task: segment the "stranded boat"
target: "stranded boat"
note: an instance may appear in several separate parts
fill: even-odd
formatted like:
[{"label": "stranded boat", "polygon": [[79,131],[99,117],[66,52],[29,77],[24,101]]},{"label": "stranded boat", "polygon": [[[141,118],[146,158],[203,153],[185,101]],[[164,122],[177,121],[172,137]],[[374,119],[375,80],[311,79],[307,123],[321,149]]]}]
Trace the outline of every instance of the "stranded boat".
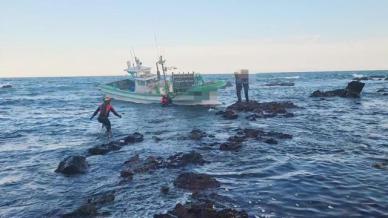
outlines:
[{"label": "stranded boat", "polygon": [[[99,89],[106,95],[115,99],[125,101],[137,103],[142,103],[146,104],[151,103],[160,103],[163,98],[167,97],[171,100],[173,104],[180,105],[216,105],[221,103],[218,100],[218,89],[225,86],[225,81],[205,82],[200,74],[194,73],[172,73],[168,77],[167,72],[170,68],[165,67],[165,61],[161,55],[156,65],[157,73],[152,75],[150,67],[143,66],[141,61],[135,56],[135,63],[127,62],[127,69],[123,70],[128,73],[129,78],[122,80],[113,82],[99,86]],[[160,70],[160,68],[162,72],[162,76]]]}]

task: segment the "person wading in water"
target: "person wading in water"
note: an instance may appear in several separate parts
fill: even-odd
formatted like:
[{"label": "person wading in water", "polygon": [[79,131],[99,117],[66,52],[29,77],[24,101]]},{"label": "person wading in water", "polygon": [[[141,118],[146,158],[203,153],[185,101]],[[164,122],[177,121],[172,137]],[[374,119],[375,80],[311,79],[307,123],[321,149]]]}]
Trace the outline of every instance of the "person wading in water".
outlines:
[{"label": "person wading in water", "polygon": [[122,118],[120,117],[122,116],[118,114],[111,105],[110,102],[111,102],[111,98],[110,97],[106,97],[105,96],[104,101],[96,110],[90,119],[91,120],[96,116],[99,111],[98,121],[104,125],[107,130],[108,136],[111,137],[112,135],[111,128],[111,124],[109,118],[109,114],[111,110],[115,116]]}]

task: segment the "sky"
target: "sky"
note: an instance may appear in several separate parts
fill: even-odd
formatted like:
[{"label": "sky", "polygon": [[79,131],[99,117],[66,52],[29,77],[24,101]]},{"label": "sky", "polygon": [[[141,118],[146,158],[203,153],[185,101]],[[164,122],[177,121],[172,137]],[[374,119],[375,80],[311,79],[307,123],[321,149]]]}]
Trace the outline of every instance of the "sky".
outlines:
[{"label": "sky", "polygon": [[241,68],[246,68],[255,73],[266,72],[286,72],[344,70],[365,70],[388,69],[388,0],[382,0],[230,0],[166,0],[162,1],[142,0],[135,1],[123,0],[0,0],[0,77],[39,76],[124,75],[125,62],[132,58],[133,53],[141,59],[145,65],[154,66],[158,56],[163,54],[167,61],[167,65],[177,67],[182,71],[193,71],[205,73],[229,73]]}]

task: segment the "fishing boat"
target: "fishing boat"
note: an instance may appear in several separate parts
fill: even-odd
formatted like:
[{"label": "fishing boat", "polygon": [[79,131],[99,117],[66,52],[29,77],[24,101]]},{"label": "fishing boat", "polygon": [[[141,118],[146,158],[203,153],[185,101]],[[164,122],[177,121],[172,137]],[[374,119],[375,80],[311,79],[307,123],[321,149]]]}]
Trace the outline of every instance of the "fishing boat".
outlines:
[{"label": "fishing boat", "polygon": [[146,104],[153,103],[161,103],[161,100],[167,96],[172,104],[181,105],[217,105],[221,103],[218,100],[218,89],[219,89],[225,86],[225,82],[221,81],[205,82],[202,76],[197,73],[177,73],[171,72],[171,75],[168,75],[168,71],[177,69],[173,67],[166,67],[165,60],[161,55],[156,63],[156,74],[151,73],[151,67],[144,66],[138,57],[134,57],[134,64],[129,61],[127,63],[127,67],[125,70],[128,74],[126,79],[105,84],[99,86],[99,88],[104,94],[117,100],[125,101],[129,102]]}]

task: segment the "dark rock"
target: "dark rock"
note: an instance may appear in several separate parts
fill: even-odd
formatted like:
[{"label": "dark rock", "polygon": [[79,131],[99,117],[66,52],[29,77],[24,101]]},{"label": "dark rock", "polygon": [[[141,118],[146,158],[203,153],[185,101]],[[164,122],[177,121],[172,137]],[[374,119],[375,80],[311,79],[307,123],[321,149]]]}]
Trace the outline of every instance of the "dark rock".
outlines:
[{"label": "dark rock", "polygon": [[87,171],[88,165],[85,157],[83,156],[69,156],[60,162],[55,172],[57,172],[69,175],[74,174],[84,173]]},{"label": "dark rock", "polygon": [[267,139],[264,141],[264,142],[268,144],[278,144],[278,143],[275,139],[271,138]]},{"label": "dark rock", "polygon": [[223,118],[230,120],[237,119],[238,117],[237,113],[232,110],[226,110],[222,115]]},{"label": "dark rock", "polygon": [[384,88],[380,88],[382,89],[378,89],[377,92],[384,92],[388,91]]},{"label": "dark rock", "polygon": [[116,142],[109,142],[111,143],[99,145],[88,149],[88,153],[92,155],[103,155],[108,153],[112,151],[120,150],[121,148],[120,144],[119,144]]},{"label": "dark rock", "polygon": [[366,84],[358,81],[351,81],[347,86],[345,89],[335,89],[337,90],[323,92],[319,90],[313,92],[310,96],[311,97],[333,97],[337,96],[342,97],[348,97],[355,98],[360,97],[360,94],[362,90],[365,85]]},{"label": "dark rock", "polygon": [[154,215],[154,218],[171,218],[175,217],[184,218],[248,218],[248,214],[244,211],[238,211],[234,209],[226,208],[228,209],[217,210],[212,202],[203,202],[199,203],[188,203],[184,205],[178,203],[173,210],[165,214]]},{"label": "dark rock", "polygon": [[160,190],[161,193],[164,194],[168,194],[169,192],[169,187],[167,186],[162,186]]},{"label": "dark rock", "polygon": [[225,142],[220,144],[220,150],[225,151],[233,151],[238,150],[242,147],[241,143],[237,142]]},{"label": "dark rock", "polygon": [[124,178],[129,181],[133,179],[133,176],[134,174],[131,169],[124,169],[120,172],[120,176]]},{"label": "dark rock", "polygon": [[105,205],[114,201],[115,197],[114,192],[107,192],[107,193],[95,195],[88,199],[86,203],[82,205],[71,213],[63,214],[62,217],[66,218],[91,217],[95,217],[100,215],[97,210],[101,207]]},{"label": "dark rock", "polygon": [[162,139],[160,137],[156,136],[152,136],[152,139],[156,142],[160,142]]},{"label": "dark rock", "polygon": [[134,156],[124,163],[125,165],[125,170],[124,168],[122,172],[125,176],[126,172],[140,173],[144,173],[161,168],[163,164],[163,159],[159,157],[150,156],[144,160],[141,160],[138,155]]},{"label": "dark rock", "polygon": [[372,165],[372,167],[376,168],[377,169],[385,169],[388,165],[388,161],[386,162],[377,162]]},{"label": "dark rock", "polygon": [[283,114],[287,112],[287,109],[293,108],[297,108],[298,107],[291,102],[266,102],[260,103],[256,101],[250,101],[248,102],[238,102],[231,105],[227,107],[227,109],[242,112],[253,112],[261,114],[264,113],[274,113],[276,114],[283,113]]},{"label": "dark rock", "polygon": [[142,142],[144,139],[142,134],[137,132],[136,132],[132,134],[130,134],[126,137],[123,139],[126,144],[131,143]]},{"label": "dark rock", "polygon": [[270,83],[264,84],[264,86],[293,86],[296,84],[292,82],[272,82]]},{"label": "dark rock", "polygon": [[96,206],[95,205],[90,203],[91,204],[87,204],[83,205],[74,211],[70,213],[65,214],[61,217],[67,218],[71,218],[86,217],[94,217],[98,215]]},{"label": "dark rock", "polygon": [[189,152],[191,153],[185,153],[187,154],[181,153],[179,153],[174,155],[167,158],[167,164],[166,162],[167,167],[171,167],[173,168],[178,167],[182,167],[191,164],[195,164],[202,165],[206,162],[205,161],[202,156],[202,155],[194,151]]},{"label": "dark rock", "polygon": [[169,157],[164,160],[164,158],[151,156],[145,159],[140,159],[139,155],[134,156],[124,163],[124,167],[120,174],[124,178],[132,179],[133,174],[140,173],[146,173],[155,170],[163,168],[173,168],[184,167],[188,165],[193,164],[201,165],[206,163],[201,154],[193,151],[189,153],[178,153]]},{"label": "dark rock", "polygon": [[388,77],[386,77],[385,80],[388,80]]},{"label": "dark rock", "polygon": [[113,190],[112,192],[108,192],[101,194],[99,194],[95,195],[88,199],[88,204],[92,204],[96,206],[96,207],[100,207],[107,204],[112,203],[115,199],[115,193]]},{"label": "dark rock", "polygon": [[8,84],[4,84],[6,85],[3,85],[0,87],[5,89],[6,88],[12,88],[12,85]]},{"label": "dark rock", "polygon": [[176,187],[190,190],[194,191],[198,191],[207,189],[212,188],[216,188],[220,186],[220,184],[216,179],[211,176],[206,174],[190,173],[182,173],[175,179],[174,184]]},{"label": "dark rock", "polygon": [[388,93],[383,93],[383,96],[387,96],[388,94]]},{"label": "dark rock", "polygon": [[203,138],[207,136],[206,132],[201,131],[203,130],[195,129],[194,129],[190,132],[189,137],[190,139],[195,140],[201,140]]}]

